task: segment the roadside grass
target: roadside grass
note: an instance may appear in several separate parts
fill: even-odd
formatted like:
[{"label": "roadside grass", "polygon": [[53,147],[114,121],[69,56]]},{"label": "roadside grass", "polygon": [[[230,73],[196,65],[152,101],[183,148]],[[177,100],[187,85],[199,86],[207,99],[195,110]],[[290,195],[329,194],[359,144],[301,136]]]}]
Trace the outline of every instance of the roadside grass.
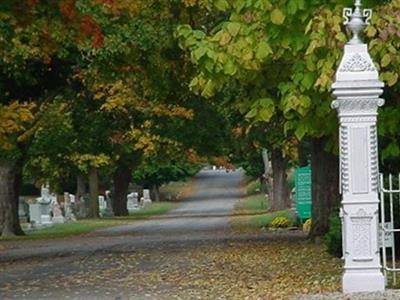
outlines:
[{"label": "roadside grass", "polygon": [[290,222],[290,226],[293,226],[295,222],[287,211],[283,211],[269,212],[258,215],[241,215],[237,213],[231,218],[231,224],[233,231],[240,233],[260,232],[266,228],[270,226],[271,222],[277,217],[284,217],[288,218]]},{"label": "roadside grass", "polygon": [[267,204],[267,200],[264,194],[252,194],[254,195],[247,196],[241,199],[237,205],[236,206],[235,210],[241,213],[239,214],[247,213],[251,214],[252,213],[256,213],[261,214],[259,213],[267,212],[268,207]]},{"label": "roadside grass", "polygon": [[162,200],[173,201],[179,201],[187,197],[192,193],[193,189],[193,183],[192,179],[188,179],[185,181],[171,182],[160,187],[160,192],[161,198]]},{"label": "roadside grass", "polygon": [[264,194],[260,193],[258,181],[251,181],[244,187],[246,194],[236,205],[230,221],[231,226],[234,232],[242,233],[255,232],[260,232],[270,226],[271,222],[277,217],[286,217],[289,221],[289,226],[293,226],[296,222],[291,214],[287,210],[272,212],[268,212],[268,202]]},{"label": "roadside grass", "polygon": [[246,189],[246,193],[247,195],[251,195],[260,193],[261,187],[260,181],[256,180],[248,182],[245,188]]},{"label": "roadside grass", "polygon": [[7,237],[0,237],[0,241],[15,240],[29,240],[52,239],[57,239],[80,235],[92,232],[97,229],[114,226],[128,224],[138,220],[142,220],[154,216],[163,214],[176,207],[176,204],[169,202],[156,202],[158,203],[153,203],[138,211],[131,212],[129,216],[119,217],[114,217],[94,219],[82,219],[75,222],[60,224],[56,224],[52,226],[39,229],[28,232],[25,236]]},{"label": "roadside grass", "polygon": [[140,210],[130,212],[129,216],[117,217],[106,217],[95,219],[81,219],[75,222],[71,222],[62,224],[56,224],[51,226],[30,231],[27,231],[28,224],[22,224],[22,228],[26,231],[26,236],[4,237],[0,237],[0,241],[23,240],[57,239],[75,236],[89,233],[101,228],[102,228],[127,224],[140,220],[146,219],[150,217],[164,214],[176,207],[178,205],[175,201],[180,200],[190,195],[192,191],[192,180],[177,182],[172,182],[161,187],[160,191],[163,195],[167,194],[170,196],[169,201],[154,202]]},{"label": "roadside grass", "polygon": [[131,212],[129,216],[127,217],[115,217],[123,220],[135,220],[147,218],[152,216],[164,214],[177,206],[175,203],[167,202],[154,202],[149,205],[145,206],[143,209],[136,211]]}]

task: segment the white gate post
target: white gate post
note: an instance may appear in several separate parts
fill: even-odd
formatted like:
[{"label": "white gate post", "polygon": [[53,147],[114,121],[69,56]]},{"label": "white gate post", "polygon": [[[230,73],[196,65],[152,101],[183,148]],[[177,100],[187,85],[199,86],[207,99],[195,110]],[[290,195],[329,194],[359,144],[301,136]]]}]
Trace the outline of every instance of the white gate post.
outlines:
[{"label": "white gate post", "polygon": [[354,35],[345,47],[343,57],[336,75],[336,81],[332,86],[336,100],[331,104],[338,112],[340,124],[340,188],[342,196],[343,236],[343,254],[345,262],[342,280],[343,292],[347,293],[369,291],[382,291],[385,287],[385,281],[381,268],[378,241],[378,206],[379,202],[378,193],[378,157],[376,124],[378,107],[384,105],[384,100],[378,97],[382,94],[383,83],[379,79],[378,73],[368,52],[367,45],[360,39],[360,34],[368,23],[372,13],[371,10],[361,9],[361,0],[355,0],[355,9],[348,8],[344,10],[345,23]]}]

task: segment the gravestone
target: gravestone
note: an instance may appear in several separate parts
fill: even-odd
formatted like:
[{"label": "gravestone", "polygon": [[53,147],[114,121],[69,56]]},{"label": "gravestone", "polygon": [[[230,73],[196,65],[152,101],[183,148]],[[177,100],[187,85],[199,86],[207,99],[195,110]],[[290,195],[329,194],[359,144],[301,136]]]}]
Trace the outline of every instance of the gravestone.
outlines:
[{"label": "gravestone", "polygon": [[141,200],[141,204],[142,206],[146,206],[147,204],[151,204],[152,202],[150,195],[150,190],[148,189],[144,189],[143,192],[143,196]]},{"label": "gravestone", "polygon": [[106,208],[102,213],[101,211],[101,216],[106,217],[110,217],[114,216],[114,214],[112,208],[111,192],[109,190],[105,191],[105,193]]},{"label": "gravestone", "polygon": [[41,224],[41,216],[42,214],[41,205],[37,203],[33,204],[29,204],[29,219],[32,226],[39,225]]},{"label": "gravestone", "polygon": [[138,194],[137,192],[133,192],[127,195],[127,207],[128,211],[137,210],[139,207]]},{"label": "gravestone", "polygon": [[88,203],[87,199],[83,196],[74,196],[74,208],[75,216],[79,218],[85,218],[87,215],[87,208],[89,204]]},{"label": "gravestone", "polygon": [[42,213],[41,218],[40,224],[44,226],[53,224],[52,220],[50,215],[44,214],[43,215]]},{"label": "gravestone", "polygon": [[50,213],[50,206],[52,199],[50,193],[49,187],[47,186],[42,186],[41,189],[41,195],[40,197],[36,199],[38,204],[42,205],[41,206],[41,210],[42,214],[46,214],[49,215]]},{"label": "gravestone", "polygon": [[37,198],[36,199],[36,203],[29,204],[29,219],[32,225],[38,225],[42,224],[42,220],[42,216],[45,216],[43,219],[46,224],[48,219],[46,216],[49,216],[50,218],[50,204],[52,200],[50,194],[50,192],[48,186],[42,186],[41,189],[41,196]]},{"label": "gravestone", "polygon": [[25,207],[26,204],[24,199],[22,198],[19,199],[18,208],[18,215],[20,223],[26,223],[28,220],[28,216],[26,212]]},{"label": "gravestone", "polygon": [[53,216],[51,220],[53,223],[57,224],[61,224],[65,222],[65,220],[62,214],[62,212],[59,204],[57,200],[57,196],[55,195],[52,196],[51,207]]},{"label": "gravestone", "polygon": [[101,211],[106,209],[107,207],[106,200],[105,202],[105,197],[103,195],[99,195],[98,198],[99,206],[99,210]]},{"label": "gravestone", "polygon": [[65,219],[68,221],[76,221],[76,218],[73,212],[72,205],[72,201],[71,196],[72,195],[67,192],[65,193],[64,194],[64,211]]}]

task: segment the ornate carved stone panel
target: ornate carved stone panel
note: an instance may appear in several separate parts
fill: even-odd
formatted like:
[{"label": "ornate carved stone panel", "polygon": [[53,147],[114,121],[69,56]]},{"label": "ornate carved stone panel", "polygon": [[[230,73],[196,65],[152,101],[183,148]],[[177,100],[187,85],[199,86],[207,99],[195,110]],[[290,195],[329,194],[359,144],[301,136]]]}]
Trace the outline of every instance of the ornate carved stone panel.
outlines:
[{"label": "ornate carved stone panel", "polygon": [[343,99],[337,100],[333,102],[332,107],[338,109],[339,114],[352,115],[358,115],[361,117],[367,117],[362,115],[362,113],[367,114],[376,115],[378,107],[384,105],[384,100],[380,98],[352,98],[350,99]]},{"label": "ornate carved stone panel", "polygon": [[372,125],[369,129],[369,133],[370,135],[369,139],[370,143],[369,142],[370,148],[370,161],[371,167],[370,165],[371,171],[370,169],[371,177],[371,188],[373,192],[378,192],[379,178],[379,174],[378,155],[377,134],[377,129],[376,125]]},{"label": "ornate carved stone panel", "polygon": [[353,241],[353,251],[352,255],[354,261],[360,261],[373,260],[371,248],[371,224],[373,217],[372,215],[368,214],[365,210],[361,208],[355,215],[351,216],[351,221]]},{"label": "ornate carved stone panel", "polygon": [[376,70],[374,66],[365,58],[358,53],[354,53],[347,61],[346,60],[340,70],[340,72],[363,72],[374,71]]},{"label": "ornate carved stone panel", "polygon": [[349,156],[348,131],[348,127],[342,125],[340,128],[340,139],[341,143],[340,148],[340,158],[341,180],[341,187],[342,193],[347,193],[350,191],[349,178]]}]

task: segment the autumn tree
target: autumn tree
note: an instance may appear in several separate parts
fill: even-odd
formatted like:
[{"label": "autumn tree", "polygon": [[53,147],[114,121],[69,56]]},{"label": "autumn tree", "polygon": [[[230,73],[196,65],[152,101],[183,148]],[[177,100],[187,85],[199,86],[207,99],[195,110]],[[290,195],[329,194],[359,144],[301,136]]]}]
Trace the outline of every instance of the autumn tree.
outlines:
[{"label": "autumn tree", "polygon": [[[253,85],[252,95],[245,97],[238,96],[241,102],[248,102],[247,118],[266,122],[268,126],[273,127],[277,117],[285,142],[291,141],[295,138],[299,142],[306,137],[311,143],[311,161],[313,169],[313,226],[311,234],[314,238],[327,232],[330,211],[339,204],[338,188],[337,122],[335,113],[330,108],[331,99],[330,88],[334,73],[340,61],[343,48],[348,39],[342,26],[341,10],[348,1],[295,1],[291,0],[263,1],[248,1],[202,0],[190,5],[200,5],[206,10],[221,14],[221,19],[211,25],[212,30],[185,25],[180,26],[176,32],[183,48],[188,50],[193,64],[197,67],[198,71],[191,83],[192,90],[206,97],[210,97],[234,80],[244,85]],[[398,79],[394,70],[397,66],[393,55],[397,46],[396,28],[397,22],[394,16],[398,1],[389,1],[383,3],[376,1],[369,1],[366,5],[373,6],[379,4],[378,13],[373,17],[371,26],[366,29],[367,36],[374,38],[370,43],[371,51],[382,68],[382,79],[392,86],[396,84]],[[396,153],[396,146],[389,142],[383,153],[392,156]],[[389,126],[383,125],[382,132],[389,133]]]},{"label": "autumn tree", "polygon": [[67,52],[59,52],[59,49],[69,47],[71,43],[68,26],[64,26],[57,4],[40,5],[35,1],[2,1],[0,8],[1,13],[0,22],[0,47],[1,51],[0,92],[1,98],[0,107],[1,121],[0,140],[1,174],[0,181],[2,185],[0,200],[0,235],[22,234],[17,215],[19,191],[22,179],[22,171],[33,132],[40,127],[40,105],[55,97],[58,91],[68,84],[67,79],[71,71],[70,65],[61,63],[62,59],[66,59]]}]

